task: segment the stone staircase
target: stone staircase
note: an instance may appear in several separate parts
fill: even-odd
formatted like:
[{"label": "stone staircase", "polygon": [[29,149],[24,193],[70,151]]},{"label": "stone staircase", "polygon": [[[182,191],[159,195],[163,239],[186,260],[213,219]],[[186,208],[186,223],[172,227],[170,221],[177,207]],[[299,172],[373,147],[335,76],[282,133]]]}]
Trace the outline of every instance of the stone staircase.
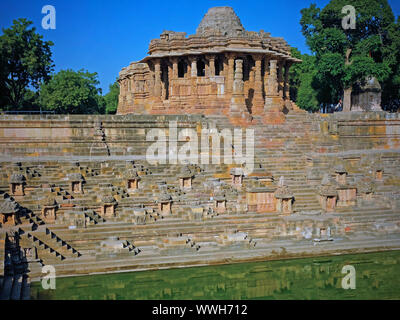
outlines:
[{"label": "stone staircase", "polygon": [[[165,266],[168,260],[184,264],[196,261],[210,261],[231,251],[250,253],[267,248],[280,241],[293,242],[304,239],[298,229],[304,221],[316,229],[323,225],[334,226],[335,236],[344,238],[365,234],[369,235],[396,234],[391,228],[400,225],[398,211],[388,204],[396,195],[400,196],[398,168],[400,164],[400,154],[385,153],[382,158],[385,168],[383,181],[376,184],[374,206],[364,203],[361,195],[357,195],[357,206],[339,207],[334,213],[321,213],[322,209],[317,197],[317,188],[323,178],[309,179],[310,170],[329,173],[333,176],[333,164],[336,159],[363,157],[363,153],[345,154],[336,138],[321,133],[319,116],[302,113],[288,113],[285,122],[278,124],[265,124],[255,116],[251,128],[255,130],[255,171],[261,169],[274,179],[268,184],[272,189],[277,187],[277,182],[282,175],[294,195],[294,213],[287,216],[274,212],[254,213],[238,205],[246,196],[244,189],[237,189],[231,185],[230,169],[240,165],[234,164],[205,165],[201,164],[191,166],[194,176],[191,189],[181,189],[177,177],[183,165],[159,164],[155,165],[147,163],[143,156],[148,144],[136,131],[154,127],[156,122],[144,122],[143,127],[131,129],[130,134],[116,147],[111,133],[105,137],[111,154],[108,158],[92,160],[87,157],[84,138],[78,145],[83,155],[78,161],[74,159],[25,161],[20,164],[1,163],[0,190],[9,190],[7,172],[16,169],[27,174],[26,195],[16,200],[26,209],[22,217],[21,238],[24,245],[36,247],[39,261],[29,264],[32,270],[27,274],[36,279],[40,274],[39,266],[48,264],[55,265],[58,275],[99,272],[148,267],[156,265]],[[225,116],[210,116],[206,118],[187,119],[185,127],[194,128],[200,120],[219,130],[236,128]],[[54,224],[45,223],[41,218],[41,207],[37,200],[52,196],[57,202],[57,218]],[[105,218],[100,215],[101,199],[102,194],[112,195],[116,201],[115,216]],[[172,196],[172,214],[164,216],[158,214],[157,199],[163,191]],[[224,192],[227,200],[225,213],[207,212],[214,207],[213,193],[217,186]],[[84,178],[83,193],[70,193],[67,173],[80,173]],[[136,190],[128,190],[125,174],[127,168],[133,168],[140,172],[140,187]],[[349,168],[348,181],[356,183],[367,174],[364,165],[354,165]],[[122,250],[98,252],[101,244],[115,237],[122,241]],[[150,214],[145,223],[135,224],[134,208],[146,208]],[[83,217],[85,223],[80,226],[73,221],[62,219],[66,215]],[[224,237],[233,239],[236,233],[244,235],[242,241],[226,241]],[[191,210],[200,208],[204,210],[202,216],[195,218]],[[124,154],[125,146],[134,160],[116,157]],[[157,126],[165,127],[166,118],[157,122]],[[243,181],[244,187],[251,177],[246,176]],[[181,235],[182,239],[176,239],[176,246],[173,241],[177,234]],[[181,244],[183,238],[188,241]]]}]

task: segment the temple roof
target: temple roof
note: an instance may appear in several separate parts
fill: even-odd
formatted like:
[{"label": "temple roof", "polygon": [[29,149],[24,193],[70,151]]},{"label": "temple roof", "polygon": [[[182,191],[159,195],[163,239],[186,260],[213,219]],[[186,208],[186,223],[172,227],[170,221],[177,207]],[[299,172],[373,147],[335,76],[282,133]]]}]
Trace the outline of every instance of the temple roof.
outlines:
[{"label": "temple roof", "polygon": [[318,193],[323,196],[337,196],[336,184],[337,183],[333,182],[328,173],[325,173],[321,182],[321,184],[318,189]]},{"label": "temple roof", "polygon": [[164,192],[160,194],[159,195],[157,199],[157,203],[166,202],[172,202],[172,196],[169,194],[165,192]]},{"label": "temple roof", "polygon": [[224,6],[226,7],[216,7],[210,8],[203,18],[198,27],[195,34],[202,35],[209,33],[219,33],[225,36],[235,36],[243,34],[245,30],[239,18],[231,7]]},{"label": "temple roof", "polygon": [[10,183],[22,183],[26,180],[25,179],[24,175],[17,173],[13,173],[10,178]]},{"label": "temple roof", "polygon": [[178,177],[181,178],[189,178],[193,177],[193,173],[192,172],[188,166],[184,166],[180,171]]},{"label": "temple roof", "polygon": [[82,181],[84,180],[82,175],[79,173],[71,173],[67,175],[68,180],[73,181]]},{"label": "temple roof", "polygon": [[260,32],[248,31],[245,30],[239,18],[231,7],[214,7],[209,9],[203,18],[198,27],[195,34],[187,36],[186,32],[179,32],[164,30],[158,39],[154,39],[150,41],[148,56],[137,62],[132,62],[129,66],[122,69],[120,73],[120,77],[124,77],[127,73],[138,71],[146,67],[145,62],[154,58],[181,57],[191,55],[216,54],[231,52],[241,54],[257,54],[268,55],[277,59],[282,59],[294,63],[302,61],[291,56],[290,47],[284,39],[279,37],[271,37],[270,33],[267,33],[262,30]]},{"label": "temple roof", "polygon": [[101,202],[105,204],[111,204],[116,202],[115,198],[111,195],[103,195],[101,198]]},{"label": "temple roof", "polygon": [[6,214],[10,214],[14,213],[19,212],[21,208],[19,204],[13,200],[9,198],[6,198],[0,205],[0,213]]}]

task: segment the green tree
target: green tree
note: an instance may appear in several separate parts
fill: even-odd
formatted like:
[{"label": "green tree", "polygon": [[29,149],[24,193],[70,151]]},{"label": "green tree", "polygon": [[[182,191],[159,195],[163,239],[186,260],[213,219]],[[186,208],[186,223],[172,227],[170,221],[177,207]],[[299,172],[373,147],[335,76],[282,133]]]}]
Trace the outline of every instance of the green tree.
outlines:
[{"label": "green tree", "polygon": [[[315,54],[317,71],[316,80],[319,86],[318,93],[318,100],[323,104],[337,103],[342,93],[344,97],[344,109],[350,109],[350,99],[353,85],[358,82],[363,82],[369,76],[375,76],[383,86],[383,97],[388,96],[387,85],[393,81],[393,71],[396,64],[398,64],[396,54],[392,52],[397,38],[395,19],[387,0],[332,0],[321,10],[314,3],[308,8],[301,10],[302,16],[301,21],[302,31],[311,50]],[[347,5],[351,5],[355,8],[356,16],[356,29],[342,29],[342,19],[346,14],[342,14],[342,8]]]},{"label": "green tree", "polygon": [[104,97],[106,105],[106,109],[105,110],[107,114],[115,114],[117,110],[118,104],[118,100],[120,89],[119,84],[116,80],[114,83],[109,86],[109,91]]},{"label": "green tree", "polygon": [[0,37],[0,103],[2,107],[6,109],[11,107],[17,109],[23,101],[29,87],[36,89],[39,87],[40,83],[48,81],[54,66],[51,57],[51,52],[50,47],[54,44],[50,41],[43,41],[43,36],[37,33],[35,28],[31,27],[32,22],[25,19],[13,20],[13,25],[7,29],[2,29],[3,33]]},{"label": "green tree", "polygon": [[382,104],[386,107],[388,111],[393,111],[400,110],[400,17],[398,17],[396,23],[388,30],[389,37],[392,41],[389,47],[384,49],[388,50],[387,51],[387,55],[391,55],[391,64],[392,74],[386,82],[384,83],[382,99]]},{"label": "green tree", "polygon": [[293,65],[290,70],[290,96],[291,100],[295,101],[298,106],[303,109],[310,111],[317,111],[319,108],[319,103],[317,97],[318,93],[316,89],[315,79],[317,71],[315,64],[315,56],[310,55],[306,54],[302,54],[297,48],[292,48],[291,51],[292,56],[302,60],[302,63]]},{"label": "green tree", "polygon": [[105,103],[104,99],[101,95],[101,89],[96,87],[100,84],[97,78],[97,73],[89,73],[88,71],[80,70],[76,72],[69,69],[67,70],[63,70],[53,75],[47,84],[43,84],[40,88],[39,95],[39,102],[46,110],[53,110],[57,113],[81,114],[104,113]]}]

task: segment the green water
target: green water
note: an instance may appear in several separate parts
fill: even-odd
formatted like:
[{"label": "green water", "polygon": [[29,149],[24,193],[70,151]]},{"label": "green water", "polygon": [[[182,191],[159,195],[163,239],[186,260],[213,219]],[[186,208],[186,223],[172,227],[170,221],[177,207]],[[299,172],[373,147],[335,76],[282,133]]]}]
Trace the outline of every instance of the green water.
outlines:
[{"label": "green water", "polygon": [[[158,299],[292,299],[400,299],[400,251],[387,252],[300,259],[213,266],[112,274],[63,278],[56,279],[56,290],[46,290],[42,289],[40,282],[33,283],[31,290],[32,299]],[[344,290],[341,285],[344,276],[341,272],[343,265],[353,265],[356,271],[356,289]]]}]

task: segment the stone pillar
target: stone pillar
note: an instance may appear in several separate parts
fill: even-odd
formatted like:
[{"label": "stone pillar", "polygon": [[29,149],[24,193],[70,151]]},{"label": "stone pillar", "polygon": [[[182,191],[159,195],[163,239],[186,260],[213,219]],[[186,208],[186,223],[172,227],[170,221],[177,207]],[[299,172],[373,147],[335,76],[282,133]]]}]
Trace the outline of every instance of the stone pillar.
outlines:
[{"label": "stone pillar", "polygon": [[190,78],[191,76],[191,64],[189,59],[184,60],[186,61],[187,65],[187,72],[185,74],[185,78]]},{"label": "stone pillar", "polygon": [[237,116],[242,113],[246,111],[245,99],[244,94],[243,69],[243,60],[241,59],[236,59],[235,61],[236,69],[235,67],[233,86],[231,102],[231,112],[233,116]]},{"label": "stone pillar", "polygon": [[228,60],[226,56],[224,56],[223,59],[222,63],[223,65],[223,70],[221,74],[219,75],[223,75],[225,78],[225,84],[227,87],[227,80],[226,80],[228,76]]},{"label": "stone pillar", "polygon": [[227,56],[228,62],[227,81],[227,86],[226,91],[230,93],[234,92],[233,91],[234,73],[234,67],[235,59],[235,55],[231,53],[230,52]]},{"label": "stone pillar", "polygon": [[[266,121],[273,123],[278,123],[284,121],[284,117],[282,113],[283,101],[279,94],[278,87],[277,62],[276,58],[269,61],[269,70],[267,78],[267,82],[265,87],[266,91],[265,94],[264,113],[266,116]],[[267,70],[267,64],[266,67]]]},{"label": "stone pillar", "polygon": [[211,76],[210,75],[209,62],[208,64],[207,59],[208,61],[207,56],[205,56],[203,61],[204,61],[205,68],[204,72],[204,76],[207,77]]},{"label": "stone pillar", "polygon": [[172,70],[172,77],[169,79],[174,79],[178,78],[178,59],[177,57],[173,57],[171,58]]},{"label": "stone pillar", "polygon": [[169,92],[168,93],[169,87],[169,79],[171,76],[169,72],[170,67],[169,66],[168,64],[161,68],[162,72],[161,73],[162,83],[161,81],[162,92],[161,94],[162,100],[166,100],[168,96]]},{"label": "stone pillar", "polygon": [[243,75],[243,60],[241,59],[237,59],[235,62],[235,66],[236,66],[234,74],[233,89],[233,94],[240,95],[244,94]]},{"label": "stone pillar", "polygon": [[291,66],[291,64],[290,62],[286,62],[285,68],[284,79],[284,98],[288,100],[290,99],[290,94],[289,77],[289,70]]},{"label": "stone pillar", "polygon": [[168,95],[170,99],[173,95],[174,87],[173,89],[174,83],[173,79],[175,79],[173,75],[174,73],[173,69],[173,65],[172,63],[168,63]]},{"label": "stone pillar", "polygon": [[197,57],[193,56],[189,56],[189,60],[191,65],[191,79],[190,81],[191,85],[191,89],[190,96],[191,104],[194,106],[198,104],[197,95]]},{"label": "stone pillar", "polygon": [[190,58],[191,66],[191,76],[192,78],[197,77],[197,61],[196,57],[190,57],[189,60]]},{"label": "stone pillar", "polygon": [[268,78],[267,85],[267,94],[270,95],[274,96],[278,95],[278,88],[277,69],[277,60],[270,60],[270,65]]},{"label": "stone pillar", "polygon": [[154,87],[154,96],[157,100],[161,98],[162,87],[161,78],[161,66],[160,59],[154,59],[155,80]]},{"label": "stone pillar", "polygon": [[278,63],[278,93],[280,97],[283,97],[283,86],[284,88],[283,81],[283,63],[284,62],[280,61]]},{"label": "stone pillar", "polygon": [[209,74],[208,76],[210,77],[214,77],[215,75],[215,55],[209,55],[207,56],[209,63]]},{"label": "stone pillar", "polygon": [[253,107],[254,105],[253,112],[254,114],[258,114],[262,113],[264,104],[263,91],[263,87],[261,69],[262,56],[260,55],[254,55],[253,57],[255,61],[254,90]]}]

